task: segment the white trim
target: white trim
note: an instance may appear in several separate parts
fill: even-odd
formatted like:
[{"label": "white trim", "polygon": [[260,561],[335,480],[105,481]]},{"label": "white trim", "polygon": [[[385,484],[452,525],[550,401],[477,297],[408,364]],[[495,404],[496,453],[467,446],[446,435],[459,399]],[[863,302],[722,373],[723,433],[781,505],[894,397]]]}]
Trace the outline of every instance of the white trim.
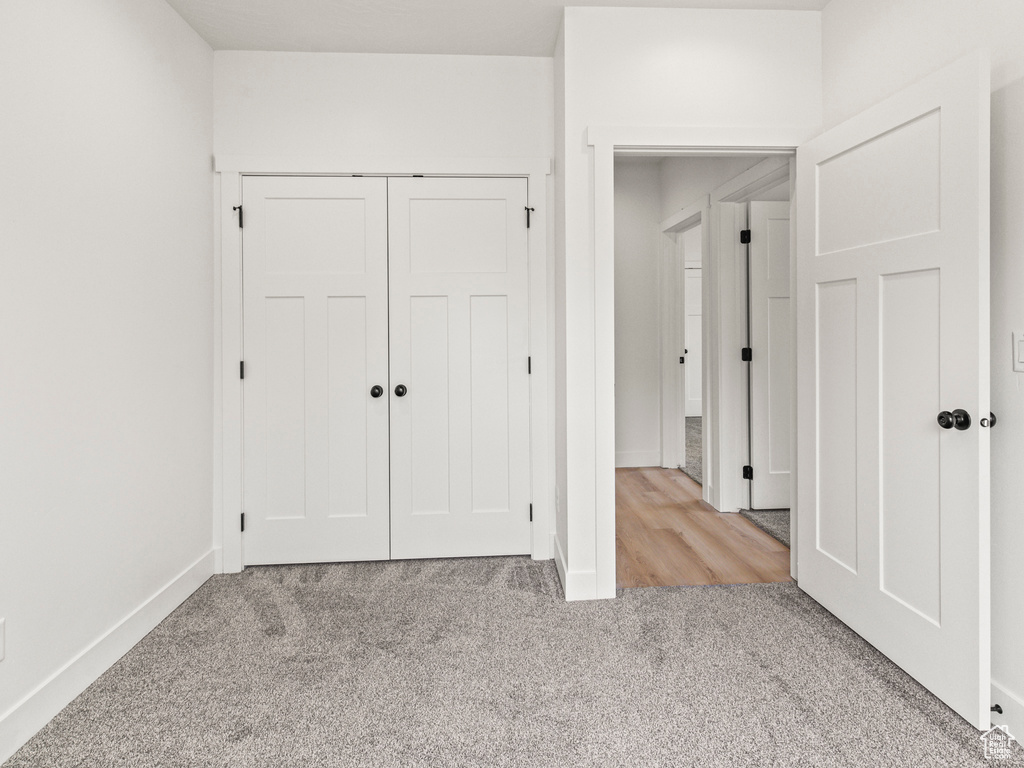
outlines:
[{"label": "white trim", "polygon": [[553,555],[549,533],[554,524],[553,503],[554,470],[550,465],[552,456],[553,412],[549,404],[550,358],[550,266],[548,258],[548,223],[550,158],[441,158],[217,156],[214,168],[221,178],[217,213],[222,233],[214,260],[220,265],[220,353],[219,358],[220,410],[215,412],[215,422],[221,425],[222,470],[215,479],[214,525],[220,527],[222,572],[241,572],[243,539],[239,523],[242,506],[242,389],[237,366],[243,358],[242,321],[241,239],[233,206],[241,201],[241,182],[244,175],[314,175],[443,176],[520,177],[528,179],[528,202],[534,209],[528,234],[530,282],[531,428],[531,495],[534,514],[530,555],[535,559],[550,559]]},{"label": "white trim", "polygon": [[[685,467],[685,399],[683,395],[685,382],[684,371],[678,363],[679,350],[685,346],[685,339],[679,337],[684,324],[680,322],[684,287],[679,255],[680,234],[708,222],[710,195],[703,195],[694,202],[660,222],[662,250],[659,266],[660,300],[659,310],[661,335],[661,386],[660,391],[662,452],[660,465],[665,468]],[[702,232],[702,245],[707,242],[706,233]],[[707,368],[702,359],[702,371]]]},{"label": "white trim", "polygon": [[215,157],[215,172],[254,175],[327,175],[410,176],[416,174],[439,176],[528,176],[543,177],[552,173],[552,160],[548,158],[427,158],[421,157],[405,158],[362,156],[305,157],[271,156],[245,156],[224,155]]},{"label": "white trim", "polygon": [[616,453],[616,466],[624,468],[629,467],[652,467],[661,466],[662,451],[626,451]]},{"label": "white trim", "polygon": [[214,574],[214,553],[212,549],[174,578],[52,675],[0,717],[0,763],[4,762],[64,708],[151,631]]},{"label": "white trim", "polygon": [[1003,710],[1002,714],[991,712],[991,721],[993,725],[1006,725],[1009,731],[1024,746],[1024,698],[1013,693],[1006,687],[1000,684],[993,679],[991,685],[992,704],[999,704]]},{"label": "white trim", "polygon": [[[680,308],[681,298],[679,288],[683,270],[678,267],[681,238],[679,232],[661,233],[661,250],[658,264],[659,304],[659,349],[661,376],[659,396],[661,427],[661,449],[660,464],[664,469],[685,466],[685,426],[680,430],[680,410],[683,406],[683,400],[679,395],[678,357],[683,344],[680,332]],[[617,466],[624,466],[618,459]]]},{"label": "white trim", "polygon": [[569,571],[564,547],[558,539],[556,534],[552,534],[552,546],[557,573],[562,584],[564,594],[566,601],[592,600],[596,589],[596,573],[592,571]]},{"label": "white trim", "polygon": [[559,540],[556,533],[551,533],[551,547],[558,577],[562,585],[563,593],[566,593],[566,586],[567,582],[566,577],[566,557],[564,552],[564,548]]},{"label": "white trim", "polygon": [[[796,534],[797,528],[797,506],[796,502],[798,486],[797,479],[798,474],[797,459],[797,423],[798,409],[796,356],[794,351],[791,362],[791,425],[790,442],[791,446],[790,467],[790,574],[794,581],[798,580],[798,543]],[[790,220],[790,240],[791,244],[790,265],[790,297],[796,297],[797,265],[796,253],[797,231],[796,156],[789,159]],[[797,336],[797,320],[795,310],[791,314],[791,349],[795,351]]]},{"label": "white trim", "polygon": [[665,234],[683,232],[701,224],[703,217],[710,206],[710,195],[702,195],[698,200],[685,207],[678,212],[664,219],[660,225],[660,231]]},{"label": "white trim", "polygon": [[242,571],[242,536],[239,523],[242,506],[242,386],[237,368],[242,357],[242,309],[241,242],[236,215],[232,208],[241,198],[241,176],[237,171],[221,172],[220,210],[216,212],[221,224],[220,248],[215,249],[215,263],[220,263],[220,351],[221,412],[218,416],[221,427],[221,502],[219,518],[214,507],[215,524],[221,528],[222,566],[224,574]]},{"label": "white trim", "polygon": [[709,194],[711,203],[722,202],[746,202],[777,186],[788,178],[790,173],[790,164],[795,156],[795,151],[791,150],[783,155],[768,158],[719,186]]},{"label": "white trim", "polygon": [[[672,153],[711,156],[746,155],[784,155],[786,164],[795,149],[815,133],[815,129],[798,126],[722,127],[670,127],[592,126],[587,129],[587,143],[593,155],[594,318],[595,382],[594,418],[595,422],[594,460],[595,464],[594,535],[596,579],[591,597],[606,598],[615,596],[615,423],[614,380],[614,154],[645,153],[661,155]],[[713,386],[705,390],[704,409],[713,395]],[[705,287],[708,283],[709,263],[704,263]],[[705,358],[709,359],[709,346],[705,344]]]},{"label": "white trim", "polygon": [[587,145],[608,147],[620,154],[636,154],[642,152],[658,155],[724,156],[790,154],[798,146],[816,134],[818,130],[796,125],[777,125],[773,126],[695,126],[673,127],[611,126],[590,126],[587,131]]},{"label": "white trim", "polygon": [[739,352],[746,344],[746,290],[745,271],[746,247],[739,243],[739,232],[747,227],[747,206],[742,203],[713,202],[711,212],[709,271],[705,275],[710,303],[707,317],[711,373],[709,390],[712,396],[704,428],[710,433],[715,453],[714,467],[707,474],[716,490],[714,496],[705,499],[720,512],[735,512],[748,506],[747,481],[742,478],[742,467],[747,464],[748,432],[747,371]]}]

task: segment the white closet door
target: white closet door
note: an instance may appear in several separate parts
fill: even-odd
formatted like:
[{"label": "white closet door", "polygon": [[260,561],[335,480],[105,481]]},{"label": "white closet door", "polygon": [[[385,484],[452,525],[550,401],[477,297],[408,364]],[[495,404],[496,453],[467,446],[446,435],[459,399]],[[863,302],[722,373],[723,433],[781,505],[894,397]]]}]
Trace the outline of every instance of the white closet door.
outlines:
[{"label": "white closet door", "polygon": [[[387,187],[383,178],[246,177],[243,182],[244,384],[244,563],[253,564],[385,559],[389,557],[388,476]],[[379,384],[385,395],[374,399],[369,390]]]},{"label": "white closet door", "polygon": [[790,202],[751,202],[749,206],[751,307],[751,462],[754,472],[751,488],[751,506],[755,509],[783,509],[790,507],[791,422],[791,365],[792,361],[790,283]]},{"label": "white closet door", "polygon": [[979,422],[989,416],[989,64],[978,56],[946,68],[802,146],[797,155],[798,257],[797,267],[798,451],[798,564],[800,587],[897,663],[975,727],[988,728],[990,711],[989,433]]},{"label": "white closet door", "polygon": [[[525,179],[394,178],[389,180],[391,418],[392,558],[410,558],[522,554],[530,552],[528,333],[527,191]],[[395,393],[399,385],[408,388],[404,397]]]}]

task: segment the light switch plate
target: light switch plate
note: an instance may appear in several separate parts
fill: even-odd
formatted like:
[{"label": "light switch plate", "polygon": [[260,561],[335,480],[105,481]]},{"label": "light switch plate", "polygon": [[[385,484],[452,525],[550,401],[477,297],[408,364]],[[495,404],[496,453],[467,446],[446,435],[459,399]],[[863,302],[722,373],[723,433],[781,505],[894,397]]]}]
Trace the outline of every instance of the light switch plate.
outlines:
[{"label": "light switch plate", "polygon": [[1024,372],[1024,331],[1012,333],[1012,343],[1013,371],[1018,372]]}]

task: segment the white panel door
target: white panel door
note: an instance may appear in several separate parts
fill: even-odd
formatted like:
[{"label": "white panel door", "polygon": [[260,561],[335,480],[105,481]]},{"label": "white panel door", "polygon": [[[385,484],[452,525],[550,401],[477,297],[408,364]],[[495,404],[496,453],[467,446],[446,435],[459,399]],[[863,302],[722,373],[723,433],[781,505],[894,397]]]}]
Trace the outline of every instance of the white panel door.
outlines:
[{"label": "white panel door", "polygon": [[244,563],[255,564],[387,559],[389,555],[388,396],[372,397],[372,386],[388,386],[387,273],[387,191],[385,178],[245,177],[243,183],[244,399]]},{"label": "white panel door", "polygon": [[790,202],[751,202],[748,223],[751,234],[750,252],[751,320],[751,464],[755,472],[751,484],[751,508],[756,509],[782,509],[790,507],[791,413],[791,367],[792,359],[790,289]]},{"label": "white panel door", "polygon": [[392,178],[389,182],[391,420],[392,558],[407,558],[523,554],[530,552],[528,333],[527,190],[526,179]]},{"label": "white panel door", "polygon": [[[815,139],[798,152],[797,368],[798,372],[798,541],[800,586],[979,729],[988,727],[990,674],[989,501],[989,435],[978,422],[989,415],[988,195],[989,191],[989,65],[974,56],[941,71]],[[960,408],[970,413],[970,428],[942,428],[937,416]]]},{"label": "white panel door", "polygon": [[684,292],[685,322],[684,326],[685,352],[685,417],[701,417],[702,411],[702,269],[686,267],[684,271]]}]

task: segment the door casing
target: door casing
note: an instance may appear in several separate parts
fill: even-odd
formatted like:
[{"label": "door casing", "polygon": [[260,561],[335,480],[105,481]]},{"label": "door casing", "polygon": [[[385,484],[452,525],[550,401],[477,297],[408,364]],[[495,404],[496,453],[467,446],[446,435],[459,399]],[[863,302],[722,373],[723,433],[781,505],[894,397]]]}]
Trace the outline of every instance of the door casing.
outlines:
[{"label": "door casing", "polygon": [[527,179],[529,204],[532,208],[529,233],[530,352],[532,360],[530,387],[530,457],[533,516],[531,555],[535,560],[552,558],[555,436],[554,415],[554,345],[553,341],[554,293],[553,263],[547,258],[551,240],[547,221],[550,196],[553,192],[552,165],[550,158],[476,158],[456,159],[416,158],[398,159],[355,157],[321,158],[222,156],[215,158],[214,202],[216,215],[214,282],[214,379],[214,423],[213,544],[216,555],[215,573],[233,573],[242,571],[242,383],[239,377],[239,362],[245,358],[242,342],[242,254],[237,211],[232,208],[240,204],[242,177],[250,175],[424,176],[453,177],[519,177]]},{"label": "door casing", "polygon": [[[796,147],[813,137],[815,130],[811,127],[779,126],[732,128],[700,127],[663,128],[618,126],[590,126],[586,140],[593,153],[594,235],[594,317],[595,383],[594,396],[595,436],[593,453],[595,483],[593,501],[594,571],[575,570],[572,563],[565,564],[565,587],[567,600],[611,598],[616,594],[615,510],[614,269],[614,161],[616,154],[652,154],[668,156],[781,156],[777,160],[785,162],[795,154]],[[578,499],[579,508],[567,510],[571,526],[580,529],[589,527],[588,499]],[[704,281],[709,284],[713,279],[705,263]],[[713,361],[713,349],[705,349],[705,359]],[[796,548],[791,551],[791,564],[795,564]],[[711,306],[714,313],[715,295],[711,294]],[[705,286],[705,297],[707,301],[710,286]],[[715,390],[712,382],[708,394]]]}]

